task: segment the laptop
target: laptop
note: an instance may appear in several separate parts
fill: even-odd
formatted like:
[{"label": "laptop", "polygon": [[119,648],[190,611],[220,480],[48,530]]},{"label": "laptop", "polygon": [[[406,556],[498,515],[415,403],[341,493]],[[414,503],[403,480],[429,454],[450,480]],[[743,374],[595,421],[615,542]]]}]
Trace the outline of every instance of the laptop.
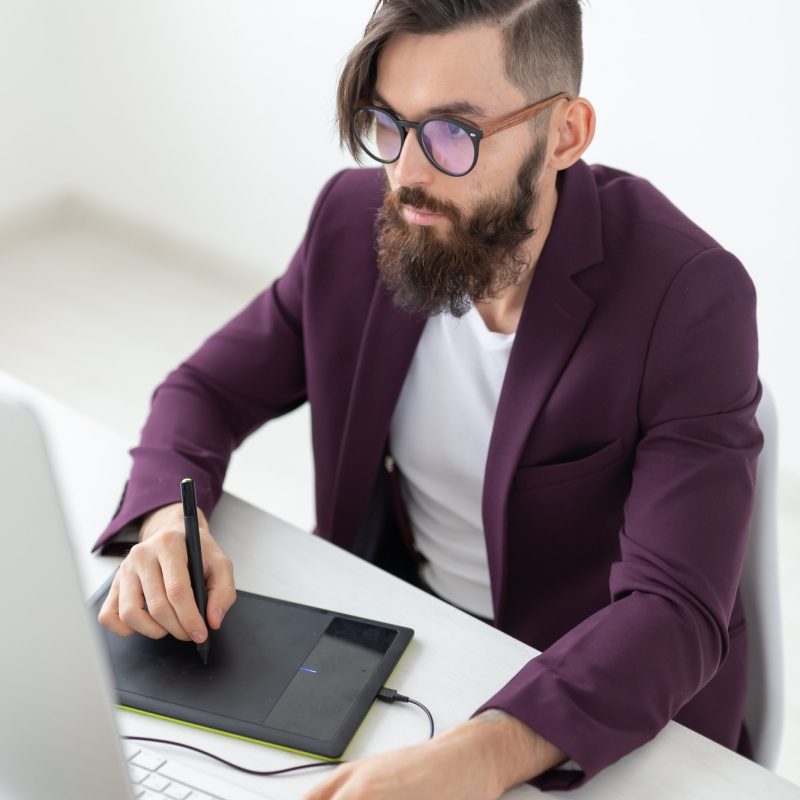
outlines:
[{"label": "laptop", "polygon": [[160,796],[185,800],[254,800],[267,796],[248,791],[131,742],[122,742],[116,727],[108,666],[84,599],[41,428],[33,411],[20,401],[0,396],[0,506],[3,516],[3,534],[0,546],[0,607],[3,621],[0,651],[0,800],[151,800]]}]

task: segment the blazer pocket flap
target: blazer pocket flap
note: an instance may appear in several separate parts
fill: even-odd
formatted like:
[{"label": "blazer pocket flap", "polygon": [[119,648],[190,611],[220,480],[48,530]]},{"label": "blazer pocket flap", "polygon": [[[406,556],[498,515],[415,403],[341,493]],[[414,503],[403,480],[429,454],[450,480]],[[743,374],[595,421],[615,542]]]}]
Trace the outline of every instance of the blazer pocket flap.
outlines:
[{"label": "blazer pocket flap", "polygon": [[588,476],[600,471],[620,460],[623,456],[625,451],[621,440],[614,440],[599,450],[579,459],[571,461],[518,467],[511,488],[525,488],[552,485],[567,482]]}]

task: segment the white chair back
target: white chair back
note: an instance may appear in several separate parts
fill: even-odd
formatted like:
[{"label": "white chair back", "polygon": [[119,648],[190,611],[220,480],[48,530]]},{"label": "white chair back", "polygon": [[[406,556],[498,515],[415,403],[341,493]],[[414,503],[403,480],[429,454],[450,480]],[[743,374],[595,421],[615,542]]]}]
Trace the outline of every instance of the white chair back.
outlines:
[{"label": "white chair back", "polygon": [[767,387],[763,387],[763,394],[757,413],[757,419],[764,436],[764,448],[759,459],[755,503],[741,584],[741,593],[747,622],[748,644],[748,686],[746,700],[745,719],[752,742],[755,761],[771,770],[776,764],[782,735],[784,703],[783,651],[778,579],[777,488],[778,424],[774,401]]}]

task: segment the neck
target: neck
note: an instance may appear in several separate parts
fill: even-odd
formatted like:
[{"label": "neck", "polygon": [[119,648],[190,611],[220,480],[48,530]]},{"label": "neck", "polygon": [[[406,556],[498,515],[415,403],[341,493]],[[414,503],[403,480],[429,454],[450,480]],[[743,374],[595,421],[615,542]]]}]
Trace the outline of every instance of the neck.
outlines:
[{"label": "neck", "polygon": [[540,200],[534,212],[533,225],[535,232],[525,245],[526,259],[529,265],[520,277],[517,283],[503,291],[499,296],[485,301],[475,303],[476,310],[480,313],[489,330],[504,333],[516,332],[535,269],[552,225],[558,198],[555,176],[552,181],[542,181]]}]

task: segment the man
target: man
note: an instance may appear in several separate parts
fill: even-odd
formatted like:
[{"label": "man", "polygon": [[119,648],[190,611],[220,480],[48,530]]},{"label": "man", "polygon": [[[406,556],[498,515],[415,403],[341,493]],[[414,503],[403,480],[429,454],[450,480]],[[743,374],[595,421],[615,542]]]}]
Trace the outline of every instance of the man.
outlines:
[{"label": "man", "polygon": [[[171,502],[180,477],[194,476],[201,508],[209,515],[218,499],[230,452],[260,424],[309,400],[312,411],[318,533],[422,586],[543,651],[468,720],[426,744],[340,767],[308,797],[494,797],[525,779],[547,788],[574,786],[649,739],[673,717],[729,747],[743,749],[744,622],[737,592],[761,438],[753,418],[759,397],[753,286],[739,263],[643,180],[580,161],[594,133],[594,110],[579,94],[582,58],[580,0],[384,0],[345,65],[337,97],[342,138],[353,152],[381,160],[383,169],[345,171],[328,182],[314,209],[306,236],[285,275],[178,368],[157,391],[121,508],[97,546],[134,521],[141,540],[125,559],[100,617],[115,632],[204,640],[207,626],[191,600],[180,506]],[[235,595],[231,567],[202,519],[210,628],[218,628]]]}]

